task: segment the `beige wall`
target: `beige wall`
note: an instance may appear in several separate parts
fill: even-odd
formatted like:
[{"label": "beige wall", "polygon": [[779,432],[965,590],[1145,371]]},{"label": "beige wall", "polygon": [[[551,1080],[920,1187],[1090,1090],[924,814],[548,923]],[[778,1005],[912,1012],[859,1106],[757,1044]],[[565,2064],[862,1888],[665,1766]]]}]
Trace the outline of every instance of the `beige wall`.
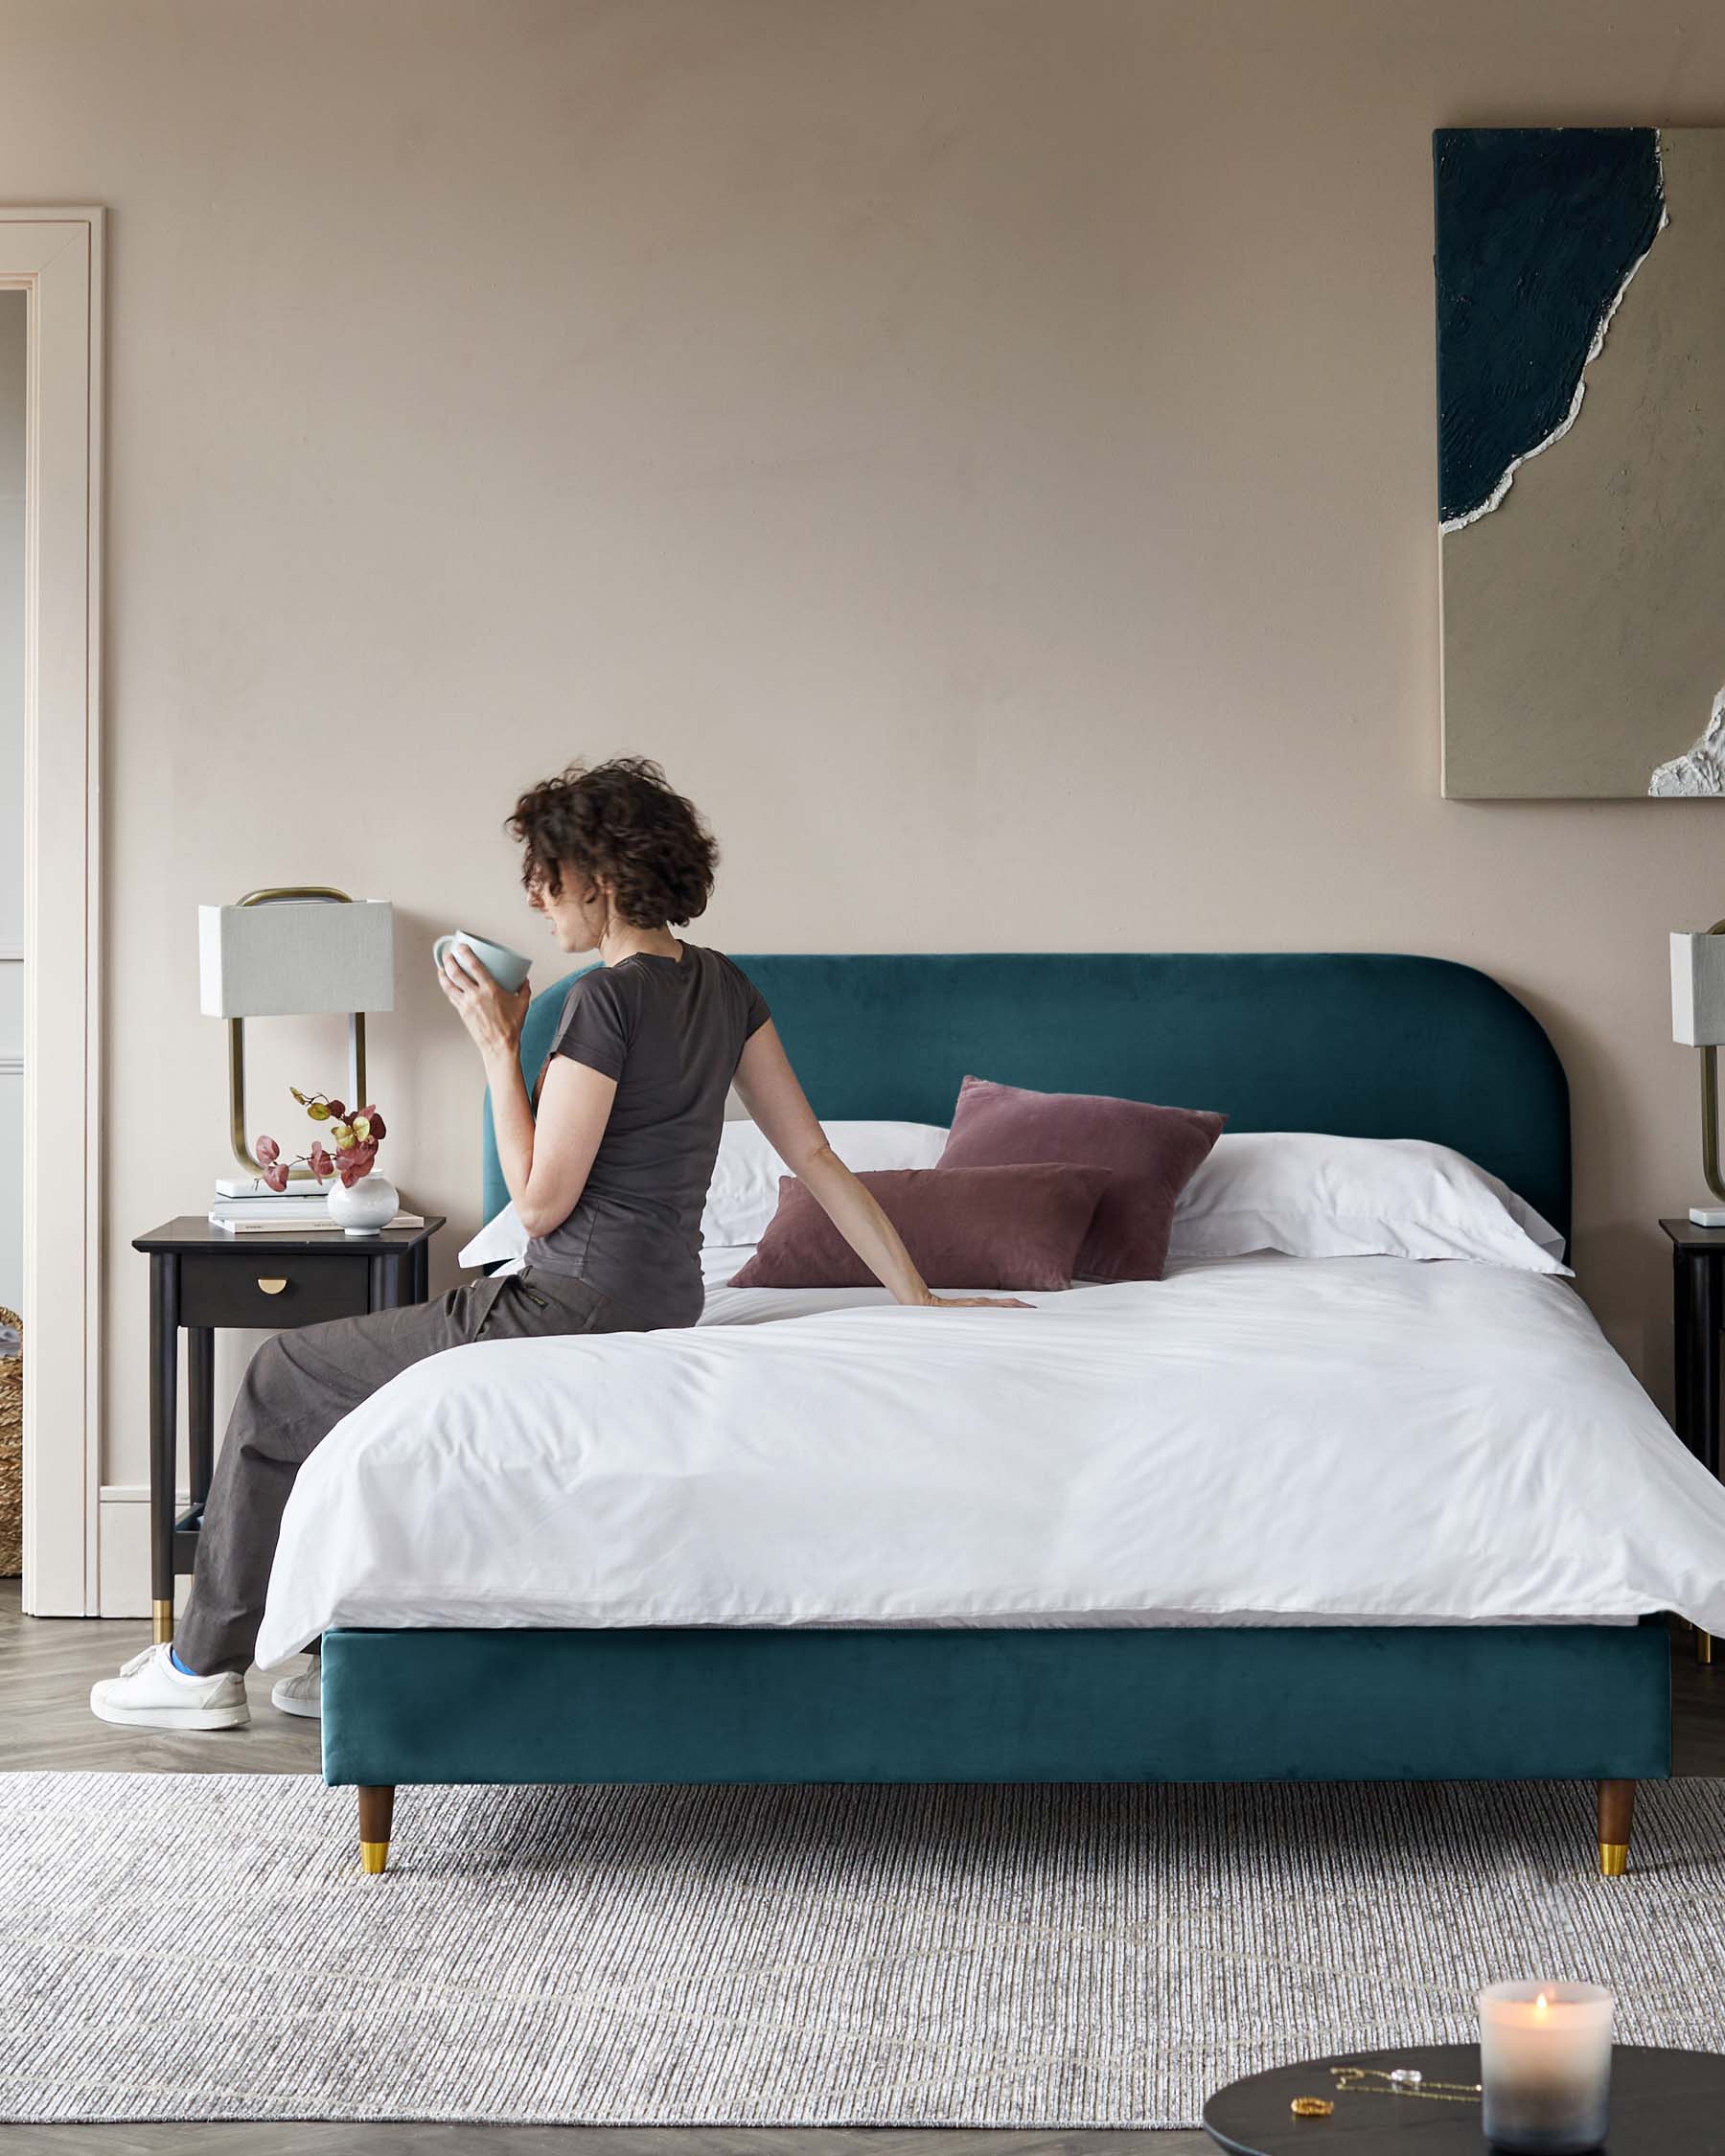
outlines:
[{"label": "beige wall", "polygon": [[[1697,1188],[1693,1057],[1669,1044],[1664,933],[1725,912],[1725,822],[1710,804],[1468,806],[1439,800],[1429,129],[1446,123],[1713,121],[1725,103],[1725,16],[1677,1],[1133,0],[0,0],[0,200],[94,199],[111,205],[108,814],[109,1482],[143,1479],[145,1275],[127,1237],[198,1200],[225,1154],[223,1030],[197,1015],[194,906],[267,881],[319,880],[396,900],[406,956],[399,1011],[375,1024],[375,1091],[395,1125],[388,1164],[412,1200],[450,1213],[435,1284],[475,1216],[478,1067],[417,956],[438,926],[527,935],[500,821],[515,790],[575,751],[653,750],[713,816],[727,856],[709,937],[738,948],[1374,948],[1438,952],[1490,968],[1548,1022],[1575,1083],[1582,1279],[1615,1342],[1666,1391],[1668,1270],[1652,1222]],[[340,1065],[283,1023],[293,1055],[259,1077],[333,1083]],[[332,791],[344,756],[364,769],[371,805]]]}]

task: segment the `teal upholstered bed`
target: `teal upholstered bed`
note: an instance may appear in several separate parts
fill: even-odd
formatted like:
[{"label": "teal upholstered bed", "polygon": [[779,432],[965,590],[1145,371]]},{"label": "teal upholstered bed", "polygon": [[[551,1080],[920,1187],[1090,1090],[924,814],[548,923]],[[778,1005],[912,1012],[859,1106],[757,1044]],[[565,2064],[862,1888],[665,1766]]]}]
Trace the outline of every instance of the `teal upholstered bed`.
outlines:
[{"label": "teal upholstered bed", "polygon": [[[1601,1864],[1622,1869],[1634,1780],[1669,1774],[1668,1649],[1662,1623],[1641,1625],[882,1631],[702,1628],[541,1631],[331,1631],[323,1647],[325,1778],[358,1786],[367,1867],[383,1867],[395,1786],[413,1782],[1548,1778],[1598,1781]],[[1426,1137],[1452,1145],[1512,1185],[1567,1235],[1570,1216],[1569,1103],[1562,1067],[1534,1017],[1487,975],[1443,961],[1394,955],[745,955],[818,1113],[945,1121],[967,1070],[1024,1086],[1226,1107],[1233,1130],[1311,1129],[1356,1135]],[[536,996],[522,1036],[522,1067],[538,1070],[564,998],[562,981]],[[485,1217],[505,1201],[486,1104]]]}]

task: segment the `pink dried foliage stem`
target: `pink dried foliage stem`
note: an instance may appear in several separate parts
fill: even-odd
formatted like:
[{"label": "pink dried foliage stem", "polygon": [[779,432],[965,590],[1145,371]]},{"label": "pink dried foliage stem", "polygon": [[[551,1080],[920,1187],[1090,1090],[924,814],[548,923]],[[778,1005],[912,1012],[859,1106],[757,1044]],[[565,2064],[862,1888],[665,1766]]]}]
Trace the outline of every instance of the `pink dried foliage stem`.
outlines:
[{"label": "pink dried foliage stem", "polygon": [[261,1134],[255,1142],[256,1156],[268,1187],[279,1192],[288,1188],[289,1167],[303,1162],[320,1183],[333,1173],[348,1188],[372,1172],[380,1140],[387,1135],[383,1120],[375,1104],[368,1104],[350,1118],[341,1100],[319,1093],[309,1096],[290,1087],[293,1097],[303,1105],[313,1121],[329,1123],[338,1144],[333,1154],[318,1137],[308,1153],[284,1161],[279,1144],[272,1136]]}]

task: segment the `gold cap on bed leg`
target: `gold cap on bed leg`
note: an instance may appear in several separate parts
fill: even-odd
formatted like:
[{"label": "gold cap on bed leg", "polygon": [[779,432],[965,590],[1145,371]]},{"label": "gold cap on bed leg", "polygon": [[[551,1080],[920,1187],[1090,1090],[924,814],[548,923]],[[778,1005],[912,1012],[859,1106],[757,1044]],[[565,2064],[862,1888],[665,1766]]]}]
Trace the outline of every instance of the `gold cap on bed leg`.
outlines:
[{"label": "gold cap on bed leg", "polygon": [[158,1645],[171,1642],[173,1637],[174,1606],[172,1598],[157,1598],[152,1601],[153,1643]]},{"label": "gold cap on bed leg", "polygon": [[362,1840],[360,1844],[363,1868],[366,1874],[382,1874],[386,1869],[390,1845],[388,1841],[375,1842]]},{"label": "gold cap on bed leg", "polygon": [[1622,1876],[1626,1873],[1629,1844],[1602,1842],[1598,1844],[1600,1875],[1607,1877]]}]

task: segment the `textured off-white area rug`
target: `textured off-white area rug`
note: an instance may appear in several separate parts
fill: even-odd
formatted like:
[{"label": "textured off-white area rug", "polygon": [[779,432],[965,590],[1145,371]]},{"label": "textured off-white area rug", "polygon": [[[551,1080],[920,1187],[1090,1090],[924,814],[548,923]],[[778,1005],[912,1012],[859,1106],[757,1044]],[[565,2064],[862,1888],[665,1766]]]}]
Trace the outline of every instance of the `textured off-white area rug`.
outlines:
[{"label": "textured off-white area rug", "polygon": [[291,2119],[678,2124],[1191,2125],[1214,2085],[1300,2054],[1469,2036],[1478,1984],[1526,1974],[1598,1979],[1618,1989],[1622,2039],[1725,2050],[1725,1781],[1644,1786],[1628,1878],[1596,1877],[1590,1791],[1572,1786],[665,1788],[402,1791],[392,1871],[369,1878],[357,1867],[354,1796],[301,1776],[0,1775],[0,2116],[10,2121]]}]

